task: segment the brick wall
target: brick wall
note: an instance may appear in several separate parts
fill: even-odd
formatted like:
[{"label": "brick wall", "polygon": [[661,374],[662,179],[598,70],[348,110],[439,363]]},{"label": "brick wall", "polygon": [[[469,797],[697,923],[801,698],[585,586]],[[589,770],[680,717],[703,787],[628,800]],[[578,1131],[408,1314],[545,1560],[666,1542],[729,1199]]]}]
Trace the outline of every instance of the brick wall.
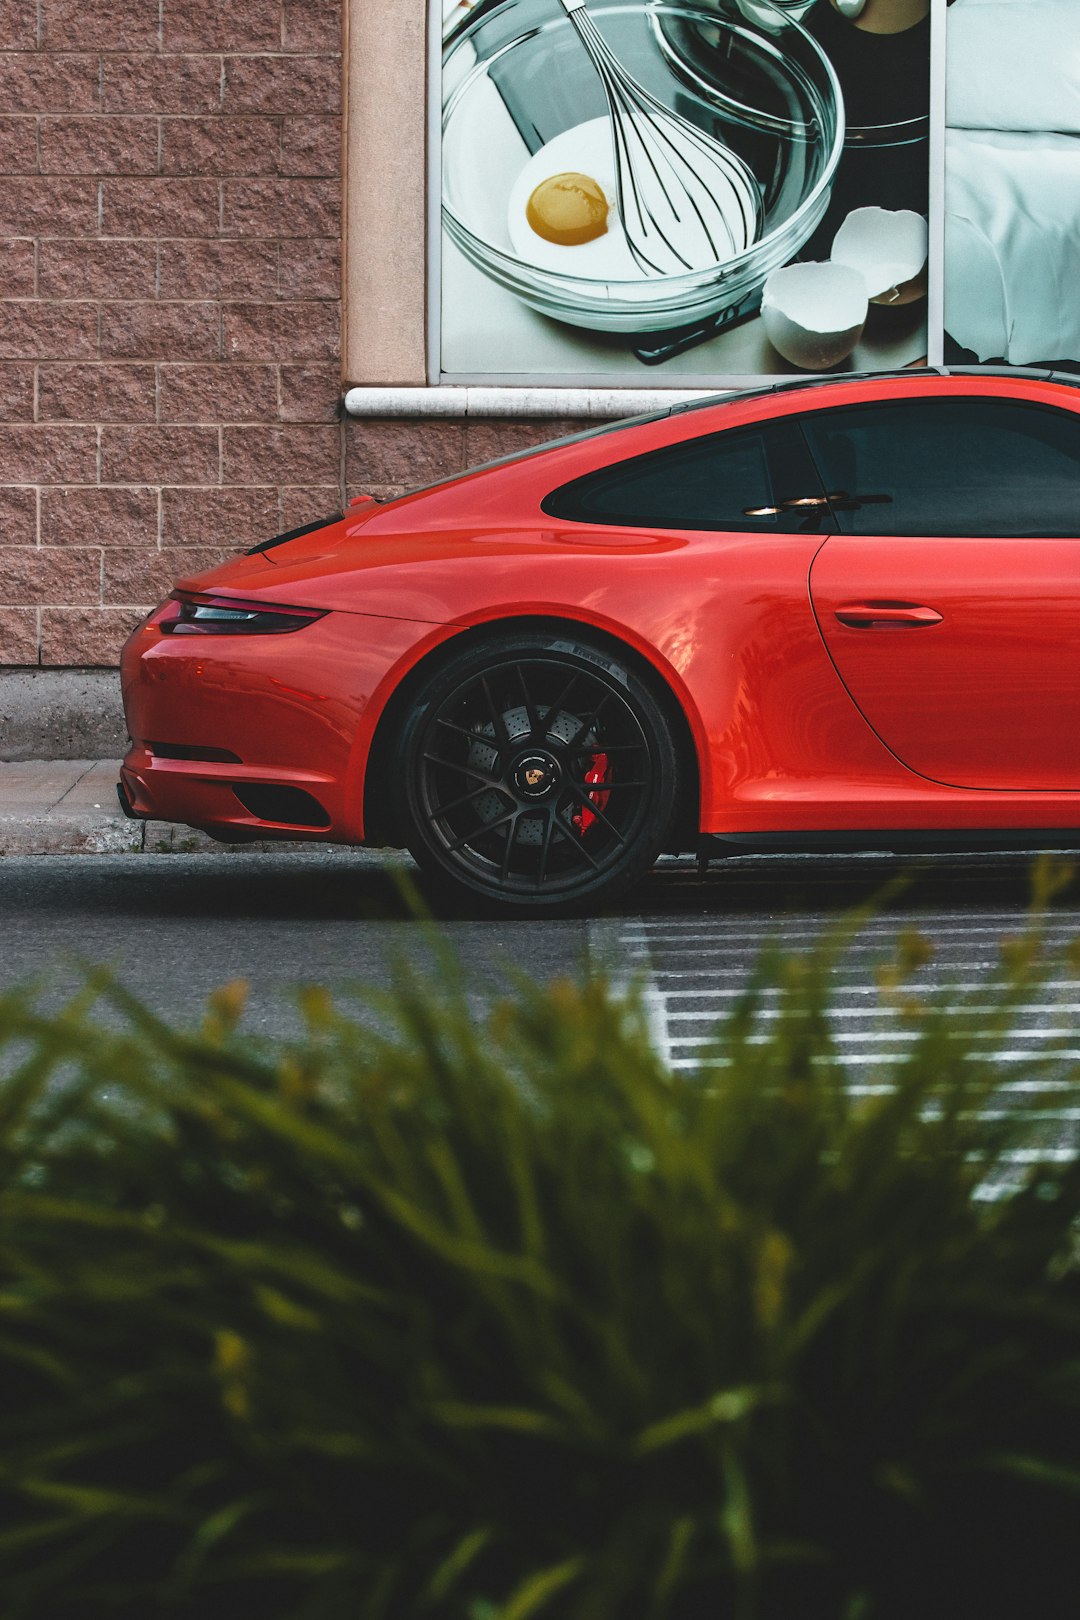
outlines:
[{"label": "brick wall", "polygon": [[373,418],[348,422],[345,427],[345,464],[347,491],[350,496],[365,491],[384,499],[394,498],[408,488],[435,482],[469,468],[600,424],[594,419],[515,418],[505,419],[432,417],[427,419]]},{"label": "brick wall", "polygon": [[240,545],[332,510],[341,498],[343,438],[333,418],[339,395],[341,0],[0,0],[0,664],[90,665],[112,663],[131,625],[182,575],[210,565]]}]

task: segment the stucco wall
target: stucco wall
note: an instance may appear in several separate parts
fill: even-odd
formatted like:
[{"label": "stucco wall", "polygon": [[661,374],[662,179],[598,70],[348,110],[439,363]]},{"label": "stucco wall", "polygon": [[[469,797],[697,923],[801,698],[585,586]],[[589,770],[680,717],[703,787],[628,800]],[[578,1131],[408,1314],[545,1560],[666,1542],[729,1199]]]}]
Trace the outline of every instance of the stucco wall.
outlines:
[{"label": "stucco wall", "polygon": [[0,0],[0,665],[111,664],[128,629],[179,575],[202,568],[241,544],[333,509],[341,498],[343,434],[333,417],[340,396],[341,92],[341,0]]}]

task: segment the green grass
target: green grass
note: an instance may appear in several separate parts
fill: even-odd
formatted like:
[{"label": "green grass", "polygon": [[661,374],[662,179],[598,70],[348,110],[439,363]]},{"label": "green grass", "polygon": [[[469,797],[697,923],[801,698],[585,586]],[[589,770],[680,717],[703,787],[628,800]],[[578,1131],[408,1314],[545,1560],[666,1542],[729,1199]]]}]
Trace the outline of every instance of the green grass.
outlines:
[{"label": "green grass", "polygon": [[[766,959],[699,1074],[672,1075],[651,1048],[641,1006],[596,980],[519,989],[479,1017],[445,961],[442,991],[421,990],[405,976],[381,1006],[382,1035],[316,988],[303,993],[304,1039],[260,1048],[241,1033],[242,986],[223,987],[197,1030],[165,1026],[116,986],[95,981],[59,1015],[45,1016],[27,993],[0,1003],[0,1612],[6,1620],[636,1620],[1074,1620],[1080,1483],[1080,1171],[1046,1164],[993,1200],[982,1196],[1031,1120],[983,1120],[1002,1082],[993,1047],[1048,964],[1033,933],[1004,945],[989,1020],[958,997],[923,1006],[909,985],[926,947],[906,937],[881,982],[913,1039],[889,1096],[851,1101],[828,1022],[829,982],[843,931],[812,954]],[[758,1012],[771,985],[782,1009],[761,1045]]]}]

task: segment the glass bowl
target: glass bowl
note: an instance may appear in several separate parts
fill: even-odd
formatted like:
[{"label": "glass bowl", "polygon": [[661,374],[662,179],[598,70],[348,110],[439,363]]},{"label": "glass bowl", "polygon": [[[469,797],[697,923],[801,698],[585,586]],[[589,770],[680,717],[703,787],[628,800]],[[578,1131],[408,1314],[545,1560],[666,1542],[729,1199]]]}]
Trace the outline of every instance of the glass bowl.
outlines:
[{"label": "glass bowl", "polygon": [[[604,280],[547,269],[518,255],[511,242],[507,218],[510,192],[532,154],[565,131],[609,113],[600,79],[559,0],[507,0],[457,34],[443,57],[443,223],[450,238],[475,266],[543,315],[594,331],[645,332],[670,329],[739,305],[760,288],[769,273],[795,257],[825,214],[844,141],[843,104],[835,73],[819,46],[788,10],[757,0],[743,12],[735,0],[588,0],[589,14],[628,73],[667,108],[727,145],[747,164],[762,193],[763,225],[759,238],[737,256],[700,271],[631,280]],[[678,49],[690,37],[709,56],[708,78]]]}]

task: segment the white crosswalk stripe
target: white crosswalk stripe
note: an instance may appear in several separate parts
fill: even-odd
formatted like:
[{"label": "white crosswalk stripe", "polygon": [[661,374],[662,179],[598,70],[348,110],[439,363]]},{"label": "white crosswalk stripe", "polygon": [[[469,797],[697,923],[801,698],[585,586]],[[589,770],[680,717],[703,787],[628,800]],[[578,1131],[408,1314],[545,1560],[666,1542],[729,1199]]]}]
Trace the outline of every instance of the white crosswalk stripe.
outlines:
[{"label": "white crosswalk stripe", "polygon": [[[618,959],[623,980],[643,986],[653,1036],[673,1070],[690,1073],[707,1056],[715,1062],[714,1033],[745,997],[761,952],[805,952],[835,943],[838,955],[829,970],[834,993],[830,1014],[834,1054],[846,1073],[848,1094],[860,1098],[888,1093],[891,1070],[909,1058],[920,1037],[880,989],[878,978],[914,934],[927,943],[927,959],[904,980],[903,992],[930,1008],[960,1006],[976,1050],[990,1042],[1003,1071],[1000,1110],[987,1110],[987,1119],[1008,1116],[1008,1095],[1061,1093],[1061,1102],[1024,1113],[1036,1137],[1009,1155],[1015,1166],[1072,1159],[1080,1147],[1080,953],[1070,949],[1080,937],[1080,905],[1066,903],[1034,914],[1022,901],[1011,908],[979,903],[977,893],[957,906],[889,906],[846,936],[844,910],[827,904],[785,912],[776,910],[777,895],[760,885],[765,906],[710,904],[709,885],[702,885],[689,907],[686,872],[657,895],[675,900],[664,915],[643,914],[605,923],[607,960]],[[1038,932],[1047,972],[1012,1008],[1002,1039],[997,986],[1002,963],[1001,942],[1017,942],[1029,929]],[[781,1013],[779,988],[771,985],[757,993],[752,1045],[766,1042]],[[811,872],[811,887],[823,887],[820,872]],[[1041,1067],[1052,1060],[1054,1080]],[[986,1018],[991,1027],[980,1031],[978,1019]]]}]

